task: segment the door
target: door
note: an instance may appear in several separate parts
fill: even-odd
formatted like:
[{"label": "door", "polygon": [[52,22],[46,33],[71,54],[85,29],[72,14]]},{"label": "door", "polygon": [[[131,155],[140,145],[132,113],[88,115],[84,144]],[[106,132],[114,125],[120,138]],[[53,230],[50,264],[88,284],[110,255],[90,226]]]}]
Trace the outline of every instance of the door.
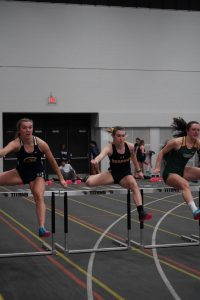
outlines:
[{"label": "door", "polygon": [[[68,149],[67,140],[68,140],[67,136],[68,137],[67,129],[65,128],[53,127],[55,128],[46,129],[46,139],[45,139],[49,146],[52,152],[52,153],[56,160],[59,166],[60,161],[59,160],[60,156],[59,153],[61,144],[65,144]],[[55,173],[54,172],[49,164],[50,163],[47,163],[46,170],[47,175],[51,174]]]},{"label": "door", "polygon": [[74,126],[73,128],[69,128],[68,142],[68,146],[69,150],[72,155],[71,160],[72,165],[78,174],[83,173],[89,173],[89,165],[88,154],[89,134],[89,129],[90,128],[77,126],[77,127]]},{"label": "door", "polygon": [[[9,153],[11,154],[5,155],[7,156],[3,158],[3,167],[4,171],[6,171],[12,169],[16,167],[16,161],[17,161],[16,157],[14,153]],[[4,130],[3,141],[3,146],[5,146],[11,141],[14,139],[15,139],[17,131],[13,129],[8,128]]]}]

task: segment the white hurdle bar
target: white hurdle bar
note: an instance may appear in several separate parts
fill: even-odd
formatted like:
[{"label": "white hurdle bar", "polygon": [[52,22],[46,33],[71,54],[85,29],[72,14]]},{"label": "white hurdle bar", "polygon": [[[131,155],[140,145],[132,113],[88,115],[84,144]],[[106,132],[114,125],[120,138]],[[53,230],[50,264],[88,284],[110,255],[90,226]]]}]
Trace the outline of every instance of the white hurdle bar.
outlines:
[{"label": "white hurdle bar", "polygon": [[[96,190],[84,190],[68,191],[64,192],[64,246],[61,245],[57,243],[55,243],[55,248],[64,253],[76,254],[81,253],[102,252],[115,251],[119,251],[128,250],[130,247],[130,241],[131,219],[131,208],[130,191],[126,189],[109,189],[101,190],[94,189]],[[121,246],[111,247],[92,248],[86,249],[69,249],[68,222],[68,196],[83,196],[88,195],[92,196],[97,195],[105,195],[108,194],[126,194],[127,196],[127,243],[125,243],[115,239],[111,239],[116,243],[120,245]]]},{"label": "white hurdle bar", "polygon": [[[147,245],[143,244],[143,238],[144,222],[140,222],[140,242],[130,240],[130,244],[133,245],[143,248],[147,249],[158,248],[164,248],[179,247],[198,246],[200,245],[200,219],[198,222],[198,236],[196,235],[191,235],[191,237],[190,237],[183,235],[180,237],[184,240],[186,240],[189,242],[176,243],[156,244],[151,244]],[[172,187],[164,186],[159,187],[140,187],[140,189],[142,197],[142,201],[144,202],[144,191],[145,193],[164,192],[179,192],[179,190]],[[198,186],[191,186],[190,185],[191,191],[195,192],[196,190],[199,194],[199,207],[200,205],[200,187]]]},{"label": "white hurdle bar", "polygon": [[[34,256],[51,255],[55,254],[55,245],[54,241],[55,227],[55,195],[60,195],[60,192],[58,191],[53,192],[51,191],[45,191],[44,196],[51,196],[51,247],[50,247],[45,243],[41,246],[47,249],[46,251],[38,251],[13,253],[0,253],[0,258],[15,257],[21,257]],[[33,196],[31,192],[32,191],[25,191],[21,192],[15,191],[10,191],[8,192],[0,192],[0,196],[9,197],[28,197]]]}]

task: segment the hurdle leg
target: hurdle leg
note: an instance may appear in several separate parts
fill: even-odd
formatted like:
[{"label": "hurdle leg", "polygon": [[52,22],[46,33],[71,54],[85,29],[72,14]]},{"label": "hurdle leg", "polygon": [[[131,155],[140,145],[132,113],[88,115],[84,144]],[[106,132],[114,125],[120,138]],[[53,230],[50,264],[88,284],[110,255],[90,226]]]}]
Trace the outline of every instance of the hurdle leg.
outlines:
[{"label": "hurdle leg", "polygon": [[[198,239],[187,237],[188,236],[183,236],[181,237],[189,242],[176,243],[172,243],[158,244],[144,245],[143,247],[147,249],[160,248],[165,248],[182,247],[198,246],[200,245],[200,241],[196,240]],[[199,200],[200,198],[200,192],[199,194]],[[199,226],[199,223],[198,224]]]},{"label": "hurdle leg", "polygon": [[[144,226],[143,222],[140,222],[140,242],[138,242],[131,240],[130,243],[136,246],[141,247],[146,249],[161,248],[166,248],[179,247],[198,246],[200,245],[200,219],[198,223],[199,227],[199,235],[198,237],[193,235],[193,237],[182,236],[182,238],[188,241],[188,242],[179,243],[175,243],[155,244],[145,245],[143,242],[143,232]],[[143,191],[141,188],[142,202],[144,203]],[[199,190],[199,205],[200,203],[200,188]]]},{"label": "hurdle leg", "polygon": [[63,253],[65,253],[65,255],[68,251],[69,253],[68,246],[68,199],[67,192],[65,192],[64,195],[64,246],[62,246],[58,243],[53,244],[55,245],[55,249],[57,249]]},{"label": "hurdle leg", "polygon": [[131,201],[130,190],[128,190],[127,197],[127,244],[129,248],[130,246],[130,239],[131,223]]},{"label": "hurdle leg", "polygon": [[[138,247],[143,247],[143,236],[144,222],[142,221],[140,221],[140,227],[139,238],[139,242],[132,240],[131,239],[130,244],[134,245]],[[142,206],[144,203],[144,192],[142,188],[140,191],[142,199]]]},{"label": "hurdle leg", "polygon": [[[200,218],[198,221],[198,235],[192,234],[191,237],[190,237],[183,235],[181,237],[182,239],[187,240],[195,240],[200,242]],[[198,200],[198,205],[200,208],[200,190],[199,188],[198,197],[199,202]]]},{"label": "hurdle leg", "polygon": [[42,247],[46,249],[46,251],[38,251],[28,252],[10,253],[2,253],[0,254],[0,258],[15,257],[19,257],[34,256],[38,256],[51,255],[55,253],[54,247],[54,243],[55,225],[55,196],[54,192],[52,192],[51,199],[51,247],[46,243],[43,242]]},{"label": "hurdle leg", "polygon": [[54,240],[55,232],[55,194],[56,193],[52,192],[51,199],[51,245],[50,247],[47,243],[43,241],[43,248],[48,250],[52,253],[50,254],[54,254],[56,253]]},{"label": "hurdle leg", "polygon": [[127,230],[128,240],[128,244],[117,240],[113,240],[118,244],[121,246],[113,247],[94,248],[88,249],[69,249],[68,244],[68,209],[67,192],[65,192],[64,197],[64,246],[61,245],[57,243],[55,243],[55,248],[65,254],[67,253],[71,254],[86,253],[100,252],[115,251],[119,251],[128,250],[130,246],[129,247],[130,241],[129,232],[131,228],[130,223],[130,213],[131,215],[130,206],[130,191],[128,191],[127,194]]},{"label": "hurdle leg", "polygon": [[[128,247],[130,248],[131,246],[130,239],[131,223],[131,197],[130,190],[128,190],[127,195],[127,237],[126,242]],[[125,246],[127,245],[125,244],[124,243],[117,240],[113,241],[118,245]]]}]

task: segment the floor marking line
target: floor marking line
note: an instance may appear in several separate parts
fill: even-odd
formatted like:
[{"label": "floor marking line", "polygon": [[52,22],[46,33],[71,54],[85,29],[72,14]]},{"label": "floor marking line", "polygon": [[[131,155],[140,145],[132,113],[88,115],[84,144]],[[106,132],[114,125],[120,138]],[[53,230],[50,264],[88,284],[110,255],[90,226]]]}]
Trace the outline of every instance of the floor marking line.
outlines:
[{"label": "floor marking line", "polygon": [[[166,276],[162,268],[158,257],[157,250],[158,249],[154,248],[152,250],[155,263],[155,264],[157,268],[158,272],[160,275],[164,283],[172,296],[175,300],[181,300],[181,299]],[[164,215],[162,216],[156,225],[154,231],[153,230],[152,240],[152,244],[154,244],[156,243],[156,239],[157,231],[160,225],[165,218],[166,217],[173,211],[179,207],[185,204],[183,203],[181,203],[170,210]]]},{"label": "floor marking line", "polygon": [[[60,263],[53,257],[49,255],[48,255],[45,257],[49,260],[56,266],[64,273],[69,277],[78,285],[85,289],[86,289],[86,285],[85,282],[80,279],[74,274],[65,267]],[[32,241],[24,234],[18,229],[8,221],[2,216],[0,214],[0,219],[16,233],[22,238],[35,249],[38,251],[43,251],[41,248]],[[94,291],[94,295],[95,299],[100,300],[104,300],[98,293]],[[23,228],[24,230],[24,226],[20,226],[23,225],[21,224],[16,220],[12,217],[10,219],[15,223]],[[6,215],[9,219],[9,215],[7,213]],[[0,211],[1,213],[1,209]]]}]

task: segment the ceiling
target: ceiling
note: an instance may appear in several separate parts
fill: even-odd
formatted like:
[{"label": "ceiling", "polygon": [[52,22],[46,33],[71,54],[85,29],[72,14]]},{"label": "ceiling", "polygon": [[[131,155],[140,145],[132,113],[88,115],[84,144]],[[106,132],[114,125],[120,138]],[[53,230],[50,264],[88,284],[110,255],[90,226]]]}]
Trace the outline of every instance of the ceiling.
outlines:
[{"label": "ceiling", "polygon": [[[200,11],[200,1],[198,0],[31,0],[18,0],[16,1],[37,2],[58,3],[79,4],[97,5],[110,6],[132,7],[141,8],[163,9],[181,10],[196,11]],[[6,0],[9,1],[13,1],[11,0]]]}]

